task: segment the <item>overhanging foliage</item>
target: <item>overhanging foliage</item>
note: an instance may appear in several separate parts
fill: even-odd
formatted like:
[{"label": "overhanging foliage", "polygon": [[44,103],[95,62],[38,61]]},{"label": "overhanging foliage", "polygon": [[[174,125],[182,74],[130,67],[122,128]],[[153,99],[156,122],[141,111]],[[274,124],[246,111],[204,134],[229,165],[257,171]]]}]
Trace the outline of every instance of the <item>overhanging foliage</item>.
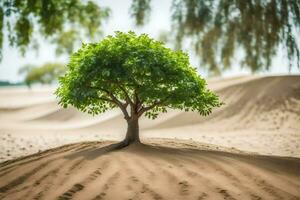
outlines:
[{"label": "overhanging foliage", "polygon": [[[284,66],[290,69],[294,66],[300,67],[299,38],[300,18],[300,1],[296,0],[218,0],[214,1],[208,0],[173,0],[171,9],[173,26],[172,31],[176,49],[180,48],[187,38],[192,41],[192,46],[194,51],[199,58],[201,66],[206,66],[209,71],[213,74],[219,74],[224,70],[232,66],[232,59],[238,55],[243,57],[240,59],[241,67],[246,67],[253,72],[267,70],[271,67],[272,60],[281,46],[289,61],[289,66]],[[134,7],[142,11],[135,11],[137,25],[142,25],[144,16],[137,13],[150,13],[151,9],[144,10],[150,5],[150,1],[140,0],[136,0],[132,3],[136,5],[144,4],[144,6]]]}]

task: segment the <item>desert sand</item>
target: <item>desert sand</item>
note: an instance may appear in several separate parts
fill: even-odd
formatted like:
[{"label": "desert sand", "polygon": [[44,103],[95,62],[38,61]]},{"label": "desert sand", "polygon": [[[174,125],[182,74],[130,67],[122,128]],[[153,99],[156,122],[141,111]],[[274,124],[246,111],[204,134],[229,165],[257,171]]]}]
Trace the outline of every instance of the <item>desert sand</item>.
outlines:
[{"label": "desert sand", "polygon": [[140,119],[141,137],[144,144],[131,146],[117,151],[108,151],[106,146],[125,137],[126,123],[117,109],[95,117],[77,111],[73,108],[63,109],[59,107],[53,94],[54,88],[37,88],[30,90],[23,88],[0,88],[0,173],[0,199],[148,199],[300,199],[300,76],[293,76],[242,76],[208,81],[208,86],[220,96],[225,105],[217,109],[208,117],[202,117],[195,113],[172,110],[160,115],[157,120]]}]

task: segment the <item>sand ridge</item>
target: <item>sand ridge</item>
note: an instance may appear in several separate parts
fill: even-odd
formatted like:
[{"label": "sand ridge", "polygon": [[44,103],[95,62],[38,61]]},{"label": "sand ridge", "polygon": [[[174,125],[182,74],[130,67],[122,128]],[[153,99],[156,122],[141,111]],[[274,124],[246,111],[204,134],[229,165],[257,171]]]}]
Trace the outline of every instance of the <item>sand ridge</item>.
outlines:
[{"label": "sand ridge", "polygon": [[[140,199],[300,199],[300,159],[293,158],[267,157],[255,155],[228,153],[223,151],[201,150],[183,145],[180,141],[153,140],[151,144],[141,145],[134,145],[121,150],[110,152],[104,152],[102,147],[110,143],[93,142],[89,143],[79,143],[55,149],[12,162],[3,163],[0,167],[0,199],[7,199]],[[177,142],[182,148],[170,147],[164,144]]]}]

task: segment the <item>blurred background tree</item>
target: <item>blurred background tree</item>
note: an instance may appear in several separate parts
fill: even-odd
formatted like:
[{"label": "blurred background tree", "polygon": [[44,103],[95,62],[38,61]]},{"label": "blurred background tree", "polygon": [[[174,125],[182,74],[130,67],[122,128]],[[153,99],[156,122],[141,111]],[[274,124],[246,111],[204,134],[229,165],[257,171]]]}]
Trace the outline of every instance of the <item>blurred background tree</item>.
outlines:
[{"label": "blurred background tree", "polygon": [[[300,63],[299,44],[296,35],[299,35],[300,21],[300,0],[192,0],[173,0],[171,9],[172,15],[172,32],[174,48],[179,49],[188,42],[199,59],[201,67],[205,66],[212,75],[219,75],[223,71],[231,67],[233,58],[239,57],[240,67],[246,67],[253,72],[269,70],[272,62],[272,58],[277,54],[279,48],[283,49],[289,61],[289,69],[294,65],[300,68]],[[132,0],[132,14],[135,18],[136,25],[140,26],[144,25],[149,17],[151,9],[151,0]]]},{"label": "blurred background tree", "polygon": [[63,1],[57,0],[0,0],[0,59],[2,56],[3,43],[8,42],[11,47],[18,48],[23,55],[29,47],[36,48],[38,47],[37,37],[40,36],[49,40],[57,45],[57,54],[68,53],[72,52],[76,44],[80,43],[85,38],[93,39],[101,34],[101,26],[104,20],[108,18],[110,11],[108,8],[102,7],[92,1],[70,0]]},{"label": "blurred background tree", "polygon": [[133,17],[135,21],[136,25],[141,26],[146,24],[149,20],[151,8],[150,4],[151,0],[132,0],[132,3],[130,11],[131,17]]},{"label": "blurred background tree", "polygon": [[41,66],[36,66],[29,64],[24,66],[19,70],[19,74],[25,74],[25,78],[24,81],[27,86],[30,87],[35,83],[44,84],[50,84],[56,82],[59,76],[63,75],[65,73],[66,69],[65,65],[60,63],[46,63]]},{"label": "blurred background tree", "polygon": [[[291,70],[295,66],[300,67],[299,39],[300,21],[300,1],[291,0],[171,0],[171,5],[170,9],[171,15],[170,21],[171,31],[165,31],[170,27],[164,27],[157,33],[159,40],[167,43],[175,49],[188,48],[193,55],[198,59],[201,69],[205,69],[210,75],[219,75],[230,69],[236,64],[240,67],[253,72],[268,71],[273,66],[272,62],[278,53],[284,53],[285,59],[289,62],[287,66],[280,67]],[[64,1],[52,0],[1,0],[0,5],[0,59],[3,52],[3,43],[8,44],[12,47],[18,49],[23,54],[33,48],[38,48],[41,38],[45,39],[56,46],[56,55],[70,54],[79,47],[82,42],[98,41],[101,37],[104,30],[103,22],[109,18],[111,12],[109,7],[113,8],[113,3],[107,4],[108,7],[100,6],[98,1],[92,0],[68,0]],[[129,15],[137,27],[145,27],[150,23],[152,4],[152,0],[131,0],[126,4],[131,4]]]}]

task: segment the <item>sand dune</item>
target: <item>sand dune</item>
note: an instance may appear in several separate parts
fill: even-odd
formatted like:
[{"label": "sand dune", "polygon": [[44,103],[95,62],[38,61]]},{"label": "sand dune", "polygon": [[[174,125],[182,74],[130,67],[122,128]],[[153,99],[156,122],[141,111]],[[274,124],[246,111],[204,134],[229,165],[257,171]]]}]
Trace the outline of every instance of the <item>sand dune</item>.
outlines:
[{"label": "sand dune", "polygon": [[[209,117],[201,117],[196,113],[171,110],[162,114],[155,121],[143,117],[140,121],[140,125],[142,137],[155,137],[189,139],[223,146],[232,147],[247,151],[258,151],[265,154],[300,157],[300,96],[300,76],[273,76],[269,77],[249,76],[241,76],[232,78],[209,80],[208,84],[210,88],[217,92],[225,103],[223,107],[216,109]],[[54,89],[35,89],[29,90],[17,88],[13,89],[1,89],[0,114],[0,130],[4,138],[11,133],[11,140],[21,138],[27,141],[29,135],[41,136],[48,140],[54,135],[57,140],[64,140],[56,143],[61,145],[65,142],[76,142],[78,138],[93,140],[104,139],[118,139],[122,138],[126,129],[126,124],[121,113],[115,110],[94,117],[78,111],[73,108],[64,109],[58,106],[53,95]],[[4,144],[9,152],[9,155],[14,154],[14,145],[6,142]],[[272,133],[273,146],[267,145]],[[6,155],[2,155],[2,160],[10,159]],[[18,148],[26,147],[21,143]],[[66,138],[72,139],[62,139],[62,135]]]},{"label": "sand dune", "polygon": [[[113,110],[98,116],[91,116],[80,112],[71,107],[66,110],[57,105],[52,88],[44,88],[28,90],[26,88],[0,89],[0,180],[0,199],[254,199],[300,199],[300,76],[274,76],[270,77],[254,76],[242,76],[230,78],[209,80],[207,85],[221,97],[226,105],[216,110],[208,117],[201,117],[197,113],[172,110],[162,114],[156,120],[140,119],[141,137],[147,145],[132,146],[118,151],[108,152],[102,147],[111,143],[103,141],[123,139],[127,124],[118,110]],[[102,142],[83,142],[85,141],[100,141]]]},{"label": "sand dune", "polygon": [[249,155],[207,150],[196,150],[202,147],[186,149],[187,144],[174,148],[179,141],[168,142],[173,148],[162,145],[167,143],[163,141],[155,141],[156,145],[134,145],[118,151],[105,152],[102,147],[108,143],[82,143],[70,145],[45,152],[16,161],[1,164],[0,171],[0,199],[7,199],[140,199],[273,199],[300,199],[300,160],[298,159]]},{"label": "sand dune", "polygon": [[[63,122],[61,123],[68,121],[78,121],[91,118],[91,116],[85,113],[77,112],[79,111],[72,107],[71,107],[64,110],[60,108],[49,113],[36,117],[30,120],[43,121],[52,121]],[[56,101],[55,103],[57,104]]]},{"label": "sand dune", "polygon": [[51,87],[45,87],[41,88],[29,89],[25,87],[2,87],[0,91],[0,97],[1,95],[0,104],[0,108],[10,109],[13,108],[13,109],[20,108],[50,101],[53,101],[55,98],[53,94],[55,88]]},{"label": "sand dune", "polygon": [[215,111],[208,117],[202,117],[195,113],[181,113],[166,121],[156,126],[156,128],[168,128],[176,126],[185,126],[200,123],[200,124],[207,123],[211,124],[213,122],[216,128],[224,129],[224,124],[228,124],[233,129],[239,128],[243,129],[247,128],[264,129],[275,129],[286,128],[295,129],[300,131],[300,80],[299,76],[282,76],[278,77],[265,77],[253,79],[221,88],[215,90],[220,96],[226,105]]}]

